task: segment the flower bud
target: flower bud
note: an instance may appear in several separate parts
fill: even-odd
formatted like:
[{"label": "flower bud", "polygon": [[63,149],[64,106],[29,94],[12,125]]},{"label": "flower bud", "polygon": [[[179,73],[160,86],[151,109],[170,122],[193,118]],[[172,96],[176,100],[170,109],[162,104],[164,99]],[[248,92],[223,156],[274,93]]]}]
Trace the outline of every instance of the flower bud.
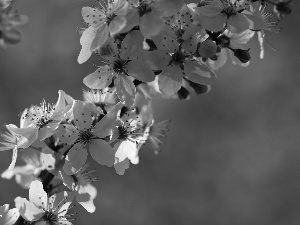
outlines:
[{"label": "flower bud", "polygon": [[186,88],[182,87],[178,90],[177,94],[179,99],[182,100],[188,100],[190,98],[190,94],[188,90]]},{"label": "flower bud", "polygon": [[201,56],[201,57],[208,58],[212,57],[216,54],[217,48],[217,47],[216,43],[211,40],[207,40],[201,43],[200,44],[199,49],[198,51]]},{"label": "flower bud", "polygon": [[211,89],[210,85],[206,85],[195,83],[187,79],[186,80],[191,88],[195,91],[195,93],[199,95],[202,94],[207,94]]},{"label": "flower bud", "polygon": [[238,49],[233,50],[234,52],[234,56],[235,56],[243,63],[247,63],[251,58],[251,56],[249,52],[250,48],[248,50]]}]

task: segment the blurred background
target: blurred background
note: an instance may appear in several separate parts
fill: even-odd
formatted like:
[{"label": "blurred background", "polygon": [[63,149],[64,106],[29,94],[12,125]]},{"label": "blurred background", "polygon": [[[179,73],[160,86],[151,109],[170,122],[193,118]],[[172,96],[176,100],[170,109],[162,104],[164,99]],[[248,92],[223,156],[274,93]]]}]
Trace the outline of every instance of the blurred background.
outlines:
[{"label": "blurred background", "polygon": [[[250,66],[246,68],[240,68],[229,63],[217,72],[218,78],[210,93],[204,96],[193,95],[190,101],[154,99],[154,108],[157,121],[172,119],[171,131],[160,155],[155,156],[148,144],[141,149],[139,165],[131,165],[124,176],[117,175],[113,169],[94,164],[99,179],[97,183],[98,195],[95,203],[97,208],[96,213],[88,214],[79,204],[73,211],[79,212],[74,224],[92,225],[96,224],[111,225],[118,224],[127,225],[180,225],[184,224],[227,225],[295,225],[300,223],[300,54],[298,43],[300,39],[300,32],[296,29],[300,23],[299,7],[296,6],[293,14],[284,18],[280,24],[284,31],[278,35],[267,33],[268,40],[277,48],[276,52],[266,47],[265,59],[259,60],[259,50],[256,36],[250,43],[252,59]],[[81,15],[81,7],[95,5],[98,1],[76,0],[15,0],[14,7],[21,13],[29,16],[29,23],[20,27],[24,37],[20,44],[0,49],[0,124],[8,123],[19,125],[19,114],[32,104],[39,104],[43,98],[54,103],[58,97],[58,90],[62,89],[76,99],[82,99],[82,79],[96,69],[91,65],[98,62],[96,56],[81,66],[76,61],[80,50],[79,37],[76,33],[77,27],[84,25]],[[8,202],[13,208],[15,196],[28,197],[28,190],[24,190],[13,181],[0,179],[0,206]],[[0,172],[4,171],[10,163],[12,151],[0,152]],[[4,132],[3,125],[0,130]]]}]

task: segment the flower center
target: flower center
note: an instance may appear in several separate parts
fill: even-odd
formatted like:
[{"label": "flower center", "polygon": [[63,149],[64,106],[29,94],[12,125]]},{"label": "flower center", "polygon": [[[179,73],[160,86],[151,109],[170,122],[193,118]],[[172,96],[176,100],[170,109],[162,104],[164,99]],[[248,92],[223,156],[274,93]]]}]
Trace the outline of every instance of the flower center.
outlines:
[{"label": "flower center", "polygon": [[118,59],[114,61],[113,64],[113,70],[118,74],[126,74],[127,72],[126,68],[128,61],[126,60]]},{"label": "flower center", "polygon": [[77,184],[79,180],[78,176],[76,174],[72,174],[71,176],[73,179],[75,184]]},{"label": "flower center", "polygon": [[84,144],[85,145],[90,144],[88,143],[92,143],[91,142],[94,137],[93,133],[92,135],[90,128],[89,130],[81,131],[79,131],[79,134],[78,141]]},{"label": "flower center", "polygon": [[106,18],[106,22],[108,26],[112,20],[116,17],[116,14],[114,13],[110,13],[112,14],[107,14]]},{"label": "flower center", "polygon": [[236,8],[232,6],[229,6],[227,7],[222,10],[222,13],[226,14],[227,18],[231,17],[230,16],[238,14],[237,13],[237,12]]},{"label": "flower center", "polygon": [[32,106],[32,108],[28,110],[25,116],[25,118],[29,119],[36,127],[41,128],[43,127],[52,121],[53,121],[51,118],[53,114],[54,110],[54,106],[48,102],[47,103],[44,99],[40,105],[41,106]]},{"label": "flower center", "polygon": [[118,139],[122,141],[128,140],[132,142],[137,144],[145,141],[143,135],[144,137],[143,126],[142,128],[140,124],[138,124],[139,121],[133,119],[131,120],[126,120],[126,122],[122,125],[118,127],[119,135]]},{"label": "flower center", "polygon": [[179,51],[176,51],[172,56],[171,60],[171,64],[173,63],[178,66],[182,66],[184,61],[185,61],[185,57],[183,53]]},{"label": "flower center", "polygon": [[122,140],[126,140],[127,139],[129,135],[126,127],[124,126],[120,126],[118,127],[119,135],[118,139],[124,141]]},{"label": "flower center", "polygon": [[99,179],[92,174],[96,171],[95,170],[87,171],[89,164],[85,164],[80,170],[78,170],[75,174],[71,175],[73,179],[76,186],[81,185],[86,185],[87,183],[91,183],[96,181]]},{"label": "flower center", "polygon": [[143,2],[138,6],[137,10],[140,16],[140,17],[147,13],[151,12],[152,10],[151,8],[147,3]]},{"label": "flower center", "polygon": [[177,38],[181,39],[182,35],[184,34],[184,30],[180,28],[179,28],[174,31],[174,32],[177,37]]},{"label": "flower center", "polygon": [[37,223],[35,224],[40,225],[54,225],[58,223],[59,222],[58,217],[58,216],[51,211],[49,213],[47,210],[41,220],[42,221],[40,221]]}]

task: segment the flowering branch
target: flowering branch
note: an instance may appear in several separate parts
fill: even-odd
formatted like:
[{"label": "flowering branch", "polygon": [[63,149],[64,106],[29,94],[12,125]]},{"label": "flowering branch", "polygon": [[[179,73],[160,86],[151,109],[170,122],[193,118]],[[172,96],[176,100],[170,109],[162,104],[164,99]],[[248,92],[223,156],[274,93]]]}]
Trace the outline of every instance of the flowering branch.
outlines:
[{"label": "flowering branch", "polygon": [[[12,161],[8,169],[1,174],[1,178],[10,179],[15,176],[17,183],[25,188],[29,188],[29,200],[19,197],[15,199],[16,208],[10,209],[5,205],[0,208],[0,222],[5,225],[32,224],[71,224],[70,215],[65,214],[72,206],[73,198],[91,214],[96,210],[94,203],[98,190],[92,184],[98,180],[93,170],[89,171],[88,155],[99,164],[114,168],[117,174],[123,175],[131,164],[138,164],[140,150],[145,142],[149,141],[153,148],[155,154],[159,154],[169,129],[170,119],[155,123],[152,107],[152,99],[155,95],[170,98],[189,99],[191,90],[198,94],[206,94],[211,90],[211,86],[216,80],[216,70],[222,68],[230,56],[233,65],[248,66],[251,59],[250,49],[246,44],[257,34],[261,50],[260,59],[264,57],[265,32],[279,32],[278,21],[266,8],[266,3],[273,5],[278,18],[290,13],[292,9],[292,1],[279,1],[275,3],[268,0],[216,0],[187,4],[182,0],[110,0],[100,3],[98,7],[83,7],[82,14],[86,27],[80,29],[81,36],[80,43],[82,47],[78,57],[78,63],[85,63],[95,53],[105,65],[99,65],[96,71],[86,76],[82,82],[89,88],[83,91],[83,100],[76,100],[60,89],[57,102],[53,104],[43,100],[40,105],[34,105],[24,110],[21,116],[19,127],[13,124],[6,125],[7,132],[2,134],[1,151],[13,150]],[[2,44],[16,43],[21,40],[21,35],[15,26],[23,24],[27,21],[26,17],[11,11],[11,1],[0,0],[0,40]],[[24,158],[25,166],[15,166],[19,151],[28,152],[29,147],[35,151]]]}]

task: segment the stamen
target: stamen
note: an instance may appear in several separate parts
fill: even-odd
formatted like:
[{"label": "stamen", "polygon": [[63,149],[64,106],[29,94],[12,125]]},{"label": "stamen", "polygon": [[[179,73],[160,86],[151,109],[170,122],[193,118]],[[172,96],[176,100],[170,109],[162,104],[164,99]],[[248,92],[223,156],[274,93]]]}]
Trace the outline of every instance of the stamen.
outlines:
[{"label": "stamen", "polygon": [[39,105],[41,106],[33,106],[29,109],[26,109],[25,116],[24,114],[23,119],[27,118],[29,120],[38,128],[42,128],[43,127],[52,121],[52,119],[51,118],[55,109],[54,105],[49,103],[44,100],[41,101],[43,102]]},{"label": "stamen", "polygon": [[91,130],[92,129],[88,129],[86,130],[80,130],[79,133],[77,141],[81,143],[83,143],[84,146],[88,145],[87,144],[91,143],[93,138],[94,138],[94,136]]},{"label": "stamen", "polygon": [[93,176],[93,174],[96,170],[87,171],[87,169],[89,165],[89,163],[86,164],[74,174],[72,176],[74,180],[75,186],[76,184],[75,189],[78,188],[79,188],[80,185],[97,181],[98,179],[97,177]]}]

